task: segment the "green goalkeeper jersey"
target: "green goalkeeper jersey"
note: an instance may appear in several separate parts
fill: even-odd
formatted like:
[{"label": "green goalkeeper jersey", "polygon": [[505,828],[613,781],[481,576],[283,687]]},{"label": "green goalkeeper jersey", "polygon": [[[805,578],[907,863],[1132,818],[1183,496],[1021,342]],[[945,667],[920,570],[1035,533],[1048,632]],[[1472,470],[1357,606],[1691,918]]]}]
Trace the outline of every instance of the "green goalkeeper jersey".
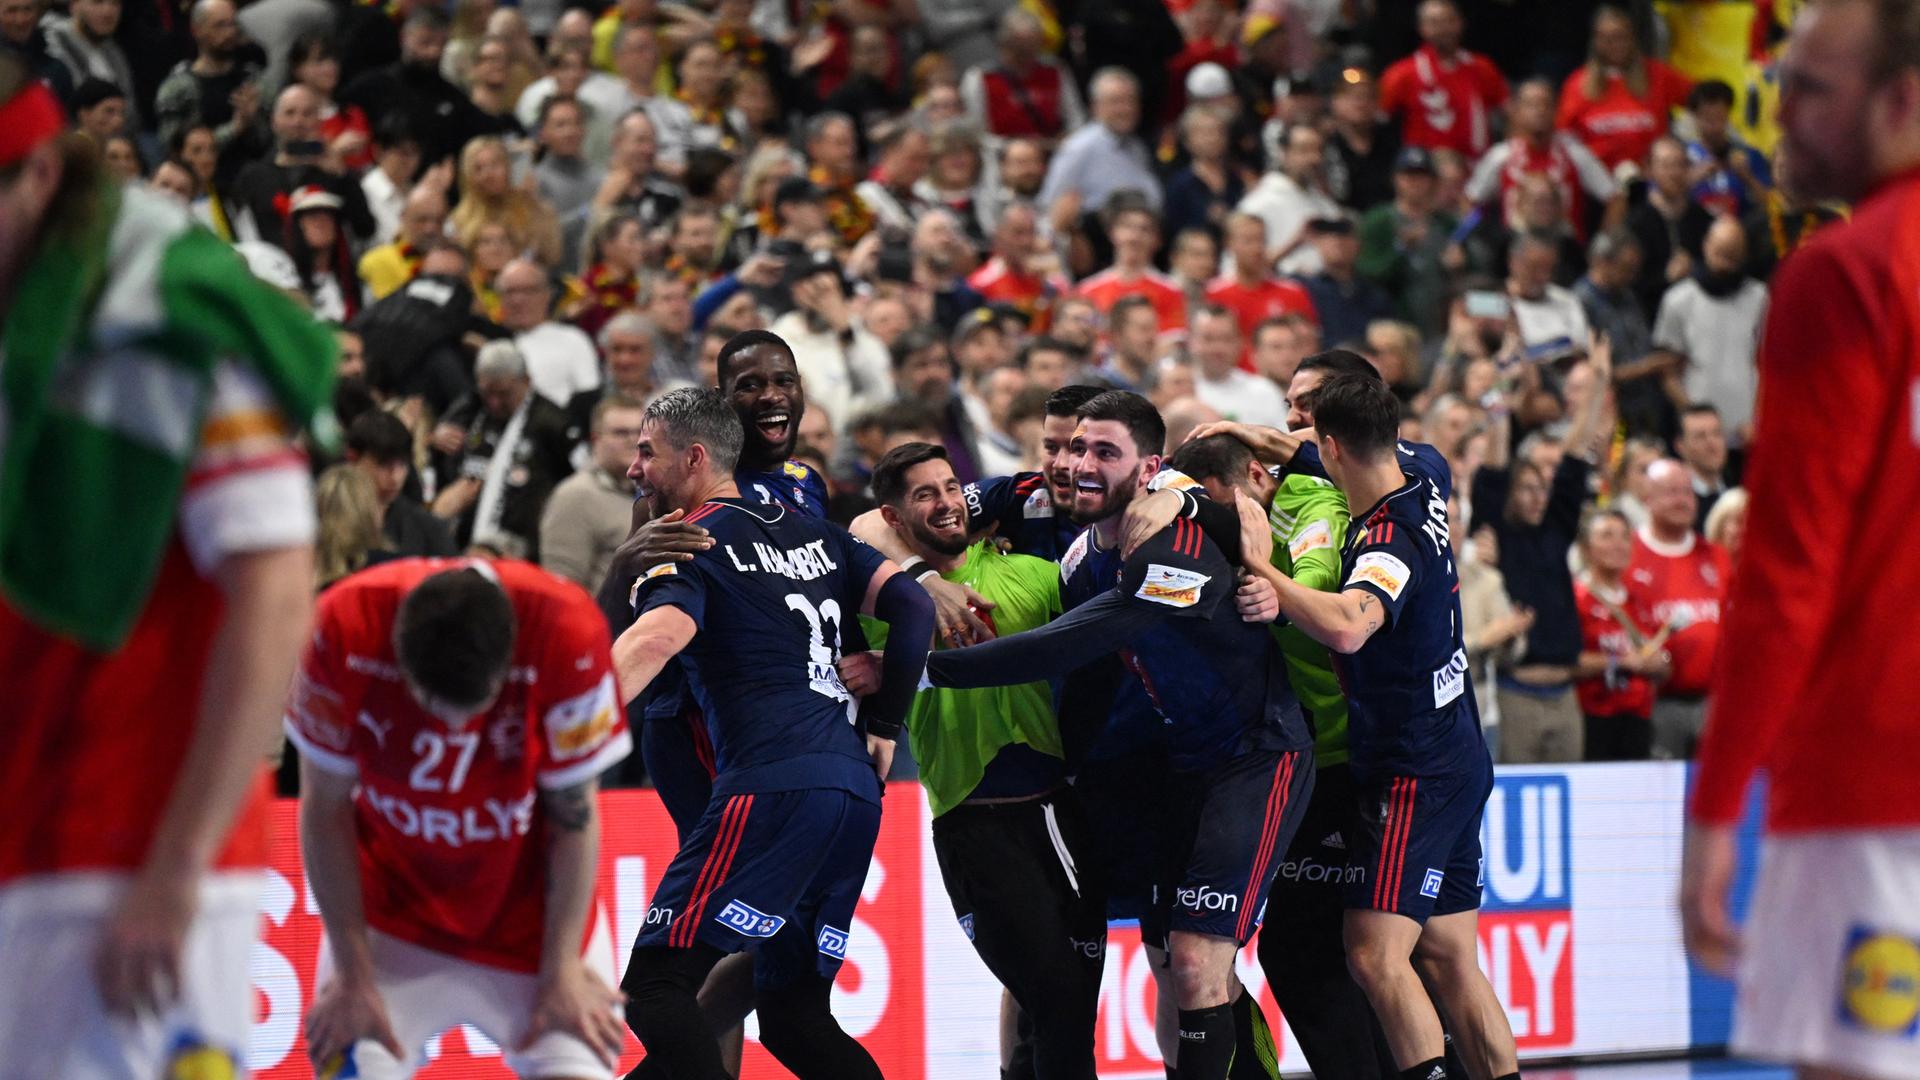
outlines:
[{"label": "green goalkeeper jersey", "polygon": [[[1291,579],[1316,590],[1334,593],[1340,585],[1340,553],[1351,517],[1343,492],[1325,479],[1290,474],[1284,478],[1271,503],[1269,521],[1275,541],[1271,562]],[[1274,631],[1285,658],[1292,687],[1314,724],[1316,762],[1321,767],[1348,761],[1346,698],[1333,668],[1329,649],[1290,624],[1276,624]]]}]

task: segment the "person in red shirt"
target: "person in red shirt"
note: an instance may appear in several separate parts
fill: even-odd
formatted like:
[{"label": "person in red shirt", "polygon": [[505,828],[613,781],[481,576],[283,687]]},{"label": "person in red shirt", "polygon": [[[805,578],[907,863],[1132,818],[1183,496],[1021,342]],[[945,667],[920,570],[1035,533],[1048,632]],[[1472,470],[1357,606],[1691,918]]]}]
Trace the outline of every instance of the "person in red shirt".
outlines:
[{"label": "person in red shirt", "polygon": [[1589,234],[1588,198],[1606,208],[1601,230],[1623,221],[1626,208],[1624,194],[1605,165],[1580,141],[1554,127],[1554,89],[1546,80],[1530,79],[1518,87],[1510,112],[1511,137],[1491,149],[1476,166],[1467,185],[1466,196],[1476,204],[1485,205],[1498,201],[1501,218],[1511,230],[1524,228],[1518,197],[1523,181],[1534,176],[1547,178],[1559,193],[1576,238],[1584,242]]},{"label": "person in red shirt", "polygon": [[327,933],[314,1002],[306,1020],[308,1054],[319,1068],[348,1055],[363,1076],[409,1075],[427,1062],[426,1042],[447,1027],[470,1022],[509,1050],[508,1064],[521,1076],[609,1080],[624,1038],[616,994],[580,956],[597,867],[599,774],[631,752],[631,740],[612,672],[610,634],[595,602],[579,587],[524,562],[411,559],[391,562],[344,579],[325,594],[291,695],[284,728],[301,755],[301,851]]},{"label": "person in red shirt", "polygon": [[1650,521],[1635,534],[1627,580],[1636,597],[1635,617],[1666,637],[1672,669],[1653,706],[1654,757],[1666,759],[1691,759],[1703,723],[1706,698],[1719,645],[1723,603],[1732,569],[1725,552],[1696,533],[1697,499],[1684,464],[1664,458],[1648,467],[1646,500]]},{"label": "person in red shirt", "polygon": [[1047,55],[1044,27],[1030,11],[1013,6],[1001,18],[997,33],[999,64],[969,68],[960,81],[961,96],[973,121],[987,134],[998,138],[1034,138],[1050,149],[1085,121],[1086,109],[1073,78],[1063,65]]},{"label": "person in red shirt", "polygon": [[1253,214],[1234,213],[1225,222],[1229,269],[1208,283],[1205,295],[1207,302],[1228,308],[1236,317],[1245,346],[1238,366],[1245,371],[1254,372],[1252,344],[1259,326],[1267,320],[1291,314],[1300,314],[1317,325],[1317,317],[1311,297],[1303,287],[1293,281],[1271,277],[1268,271],[1266,222]]},{"label": "person in red shirt", "polygon": [[1186,326],[1186,300],[1184,292],[1170,280],[1153,269],[1152,259],[1160,244],[1158,220],[1152,210],[1137,204],[1124,206],[1110,214],[1106,225],[1114,251],[1113,266],[1081,280],[1074,292],[1092,301],[1103,316],[1110,312],[1115,302],[1125,296],[1140,295],[1150,299],[1159,317],[1159,328],[1162,335],[1184,331]]},{"label": "person in red shirt", "polygon": [[[1920,5],[1913,0],[1840,0],[1802,8],[1780,69],[1782,143],[1797,197],[1852,203],[1851,221],[1819,230],[1778,268],[1761,348],[1757,427],[1744,476],[1751,506],[1690,802],[1681,894],[1682,927],[1691,954],[1714,971],[1738,970],[1738,1000],[1730,1043],[1739,1056],[1791,1063],[1805,1075],[1920,1079],[1914,974],[1920,957],[1920,636],[1913,631],[1912,599],[1920,593],[1920,564],[1912,557],[1913,509],[1920,496],[1920,144]],[[1743,856],[1736,832],[1753,774],[1768,773],[1766,822],[1757,884],[1744,932],[1735,932],[1728,894]]]},{"label": "person in red shirt", "polygon": [[1491,144],[1491,113],[1504,105],[1509,94],[1505,78],[1488,58],[1461,48],[1465,22],[1453,0],[1426,0],[1418,8],[1418,29],[1424,45],[1386,69],[1380,80],[1381,109],[1400,121],[1403,145],[1452,150],[1471,160],[1478,158]]},{"label": "person in red shirt", "polygon": [[1574,594],[1582,635],[1582,649],[1576,665],[1576,691],[1584,720],[1585,761],[1646,760],[1651,754],[1655,680],[1665,676],[1670,660],[1655,628],[1633,615],[1638,602],[1624,579],[1633,555],[1633,530],[1626,516],[1613,509],[1591,515],[1583,527],[1580,549],[1588,572],[1584,580],[1575,582]]},{"label": "person in red shirt", "polygon": [[1692,87],[1690,80],[1661,61],[1643,55],[1630,17],[1618,8],[1602,7],[1594,18],[1589,61],[1566,79],[1561,91],[1555,126],[1579,139],[1610,169],[1625,163],[1643,164],[1654,141],[1668,132],[1671,110],[1684,106]]},{"label": "person in red shirt", "polygon": [[1053,259],[1051,250],[1040,241],[1038,212],[1029,203],[1012,203],[1004,210],[994,232],[992,257],[968,277],[967,283],[990,304],[1005,303],[1026,316],[1032,334],[1044,335],[1050,326],[1054,301],[1072,288],[1061,275],[1035,272],[1035,267]]}]

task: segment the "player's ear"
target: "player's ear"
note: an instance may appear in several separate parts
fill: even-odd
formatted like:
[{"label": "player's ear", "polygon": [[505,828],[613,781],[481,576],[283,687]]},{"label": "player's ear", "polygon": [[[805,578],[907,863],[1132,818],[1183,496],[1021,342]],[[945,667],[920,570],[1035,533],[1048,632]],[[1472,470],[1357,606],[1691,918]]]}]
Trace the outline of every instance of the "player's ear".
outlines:
[{"label": "player's ear", "polygon": [[886,525],[890,528],[898,530],[903,527],[904,522],[897,510],[891,505],[882,503],[878,508]]},{"label": "player's ear", "polygon": [[1144,458],[1141,473],[1143,482],[1147,481],[1160,472],[1166,460],[1163,454],[1152,454]]}]

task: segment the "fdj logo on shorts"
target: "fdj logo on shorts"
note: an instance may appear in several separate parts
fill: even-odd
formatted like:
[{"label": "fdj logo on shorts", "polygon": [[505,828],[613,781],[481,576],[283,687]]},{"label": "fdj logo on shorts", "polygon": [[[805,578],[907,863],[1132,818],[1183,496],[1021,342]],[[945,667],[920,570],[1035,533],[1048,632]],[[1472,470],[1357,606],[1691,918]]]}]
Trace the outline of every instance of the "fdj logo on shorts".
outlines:
[{"label": "fdj logo on shorts", "polygon": [[1905,936],[1856,925],[1850,930],[1845,949],[1839,1019],[1848,1026],[1878,1034],[1909,1038],[1920,1032],[1920,942]]},{"label": "fdj logo on shorts", "polygon": [[716,915],[716,921],[744,936],[758,938],[770,938],[784,926],[786,919],[761,912],[737,900],[732,900]]},{"label": "fdj logo on shorts", "polygon": [[1569,781],[1563,773],[1499,775],[1487,803],[1482,832],[1483,913],[1479,923],[1481,962],[1510,1018],[1518,1045],[1521,1049],[1570,1047],[1574,1041],[1573,950]]},{"label": "fdj logo on shorts", "polygon": [[846,957],[848,938],[845,931],[829,926],[821,926],[817,942],[819,952],[829,957],[844,961]]}]

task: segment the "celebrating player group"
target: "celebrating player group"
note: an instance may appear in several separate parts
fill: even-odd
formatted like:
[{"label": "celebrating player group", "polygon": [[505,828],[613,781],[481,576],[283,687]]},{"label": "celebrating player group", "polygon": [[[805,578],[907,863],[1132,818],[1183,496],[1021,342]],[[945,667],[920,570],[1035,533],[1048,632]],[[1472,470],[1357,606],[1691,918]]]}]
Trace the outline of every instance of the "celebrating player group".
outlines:
[{"label": "celebrating player group", "polygon": [[[883,784],[904,732],[933,812],[933,846],[959,925],[1003,987],[1002,1075],[1090,1080],[1108,920],[1138,918],[1158,985],[1161,1048],[1169,1076],[1192,1080],[1276,1075],[1277,1043],[1233,959],[1261,930],[1260,962],[1317,1076],[1500,1079],[1517,1075],[1513,1036],[1476,959],[1481,814],[1493,777],[1469,682],[1448,528],[1450,471],[1432,448],[1398,442],[1397,401],[1363,358],[1335,350],[1305,360],[1289,389],[1292,432],[1214,423],[1172,448],[1156,408],[1134,393],[1071,385],[1048,400],[1043,471],[962,486],[942,446],[910,442],[888,451],[871,477],[877,507],[845,530],[826,521],[820,478],[789,458],[807,401],[790,347],[773,333],[736,336],[718,356],[719,388],[671,390],[648,405],[631,468],[639,521],[598,604],[572,586],[515,562],[406,560],[364,571],[324,594],[285,722],[302,761],[301,838],[327,940],[306,1040],[323,1075],[410,1076],[438,1031],[466,1022],[501,1044],[522,1077],[611,1078],[628,1028],[646,1048],[635,1076],[719,1080],[739,1071],[741,1020],[753,1011],[764,1048],[802,1080],[881,1076],[828,1008],[883,814]],[[655,890],[617,990],[580,959],[598,852],[597,776],[634,747],[630,716],[681,843]]]}]

